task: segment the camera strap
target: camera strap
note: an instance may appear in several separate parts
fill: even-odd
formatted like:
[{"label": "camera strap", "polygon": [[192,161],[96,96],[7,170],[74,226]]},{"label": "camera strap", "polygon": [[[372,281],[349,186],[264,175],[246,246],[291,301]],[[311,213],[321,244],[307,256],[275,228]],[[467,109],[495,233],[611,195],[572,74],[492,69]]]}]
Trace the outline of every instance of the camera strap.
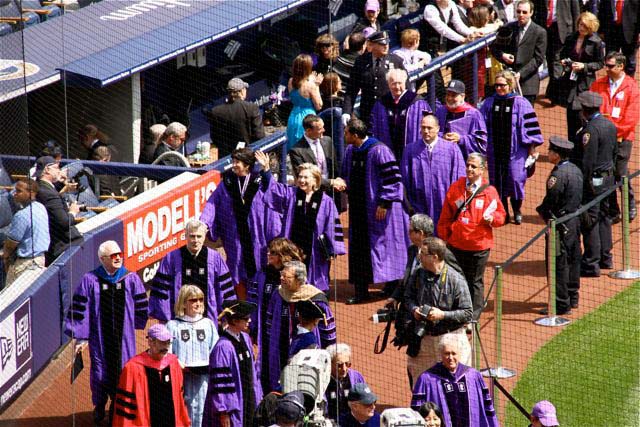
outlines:
[{"label": "camera strap", "polygon": [[[375,341],[374,346],[374,354],[380,354],[384,352],[387,346],[389,334],[390,333],[392,321],[388,321],[383,331],[379,333]],[[382,337],[382,343],[380,344],[381,335]]]}]

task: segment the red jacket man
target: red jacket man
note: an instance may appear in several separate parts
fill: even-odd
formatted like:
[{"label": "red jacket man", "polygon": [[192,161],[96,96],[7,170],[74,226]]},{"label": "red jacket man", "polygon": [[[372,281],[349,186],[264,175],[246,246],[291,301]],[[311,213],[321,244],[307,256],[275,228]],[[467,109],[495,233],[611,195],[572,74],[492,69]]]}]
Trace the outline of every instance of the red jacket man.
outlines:
[{"label": "red jacket man", "polygon": [[438,224],[438,234],[447,244],[461,266],[468,285],[472,299],[474,312],[474,319],[478,319],[484,307],[484,288],[483,279],[484,271],[493,243],[493,228],[505,225],[506,213],[498,194],[496,190],[483,176],[486,166],[486,157],[478,153],[471,153],[468,157],[466,164],[466,178],[461,178],[451,185],[446,195],[441,215]]},{"label": "red jacket man", "polygon": [[[634,78],[625,73],[626,57],[618,52],[611,52],[605,56],[605,68],[607,75],[596,80],[591,86],[590,90],[600,94],[603,100],[600,111],[603,115],[613,122],[617,130],[618,152],[615,168],[616,180],[628,174],[628,164],[631,154],[635,128],[640,116],[640,91]],[[629,217],[632,221],[636,215],[635,198],[631,187],[629,187]],[[610,200],[612,214],[618,214],[613,218],[614,223],[619,221],[620,215],[615,192]]]}]

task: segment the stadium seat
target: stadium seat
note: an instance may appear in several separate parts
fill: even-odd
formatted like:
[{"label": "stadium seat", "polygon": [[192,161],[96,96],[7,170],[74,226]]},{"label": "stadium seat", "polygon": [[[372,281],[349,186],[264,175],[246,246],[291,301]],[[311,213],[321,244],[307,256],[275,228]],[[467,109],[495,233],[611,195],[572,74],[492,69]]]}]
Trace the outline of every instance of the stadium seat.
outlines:
[{"label": "stadium seat", "polygon": [[18,30],[39,23],[40,19],[36,13],[26,11],[21,14],[16,2],[15,1],[9,0],[0,0],[0,23],[7,23],[12,25],[14,30]]},{"label": "stadium seat", "polygon": [[0,37],[9,34],[13,32],[12,28],[10,24],[5,22],[0,22]]},{"label": "stadium seat", "polygon": [[62,10],[58,6],[54,5],[42,5],[39,0],[22,0],[22,4],[23,12],[32,12],[38,14],[42,22],[55,17],[62,15]]}]

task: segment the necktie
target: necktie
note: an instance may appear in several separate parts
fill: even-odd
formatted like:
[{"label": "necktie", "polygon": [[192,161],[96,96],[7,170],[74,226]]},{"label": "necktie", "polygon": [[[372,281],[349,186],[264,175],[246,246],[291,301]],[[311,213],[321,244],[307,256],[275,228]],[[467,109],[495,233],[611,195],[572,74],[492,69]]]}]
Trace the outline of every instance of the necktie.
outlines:
[{"label": "necktie", "polygon": [[326,176],[326,165],[324,153],[322,146],[320,144],[319,139],[315,139],[317,140],[314,140],[312,145],[316,158],[317,164],[320,169],[323,176]]},{"label": "necktie", "polygon": [[548,3],[548,12],[547,21],[546,23],[547,27],[551,27],[553,22],[553,0],[549,0]]},{"label": "necktie", "polygon": [[379,58],[375,60],[374,72],[377,76],[380,67],[381,65],[381,59]]},{"label": "necktie", "polygon": [[622,18],[623,10],[624,0],[617,0],[616,3],[616,18],[615,22],[619,25],[622,24]]}]

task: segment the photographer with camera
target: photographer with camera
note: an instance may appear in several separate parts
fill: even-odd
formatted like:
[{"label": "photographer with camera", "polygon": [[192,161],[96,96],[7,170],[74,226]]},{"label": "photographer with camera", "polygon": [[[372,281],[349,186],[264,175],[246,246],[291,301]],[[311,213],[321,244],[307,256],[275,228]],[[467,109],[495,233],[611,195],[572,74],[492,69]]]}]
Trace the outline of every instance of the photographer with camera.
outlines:
[{"label": "photographer with camera", "polygon": [[440,359],[437,350],[438,337],[447,333],[452,333],[459,337],[461,362],[470,365],[471,349],[463,326],[472,320],[473,311],[471,297],[464,276],[445,262],[446,243],[437,237],[428,237],[423,241],[418,254],[422,268],[417,270],[407,282],[404,297],[406,306],[414,321],[409,328],[407,356],[407,368],[412,388],[416,378]]}]

